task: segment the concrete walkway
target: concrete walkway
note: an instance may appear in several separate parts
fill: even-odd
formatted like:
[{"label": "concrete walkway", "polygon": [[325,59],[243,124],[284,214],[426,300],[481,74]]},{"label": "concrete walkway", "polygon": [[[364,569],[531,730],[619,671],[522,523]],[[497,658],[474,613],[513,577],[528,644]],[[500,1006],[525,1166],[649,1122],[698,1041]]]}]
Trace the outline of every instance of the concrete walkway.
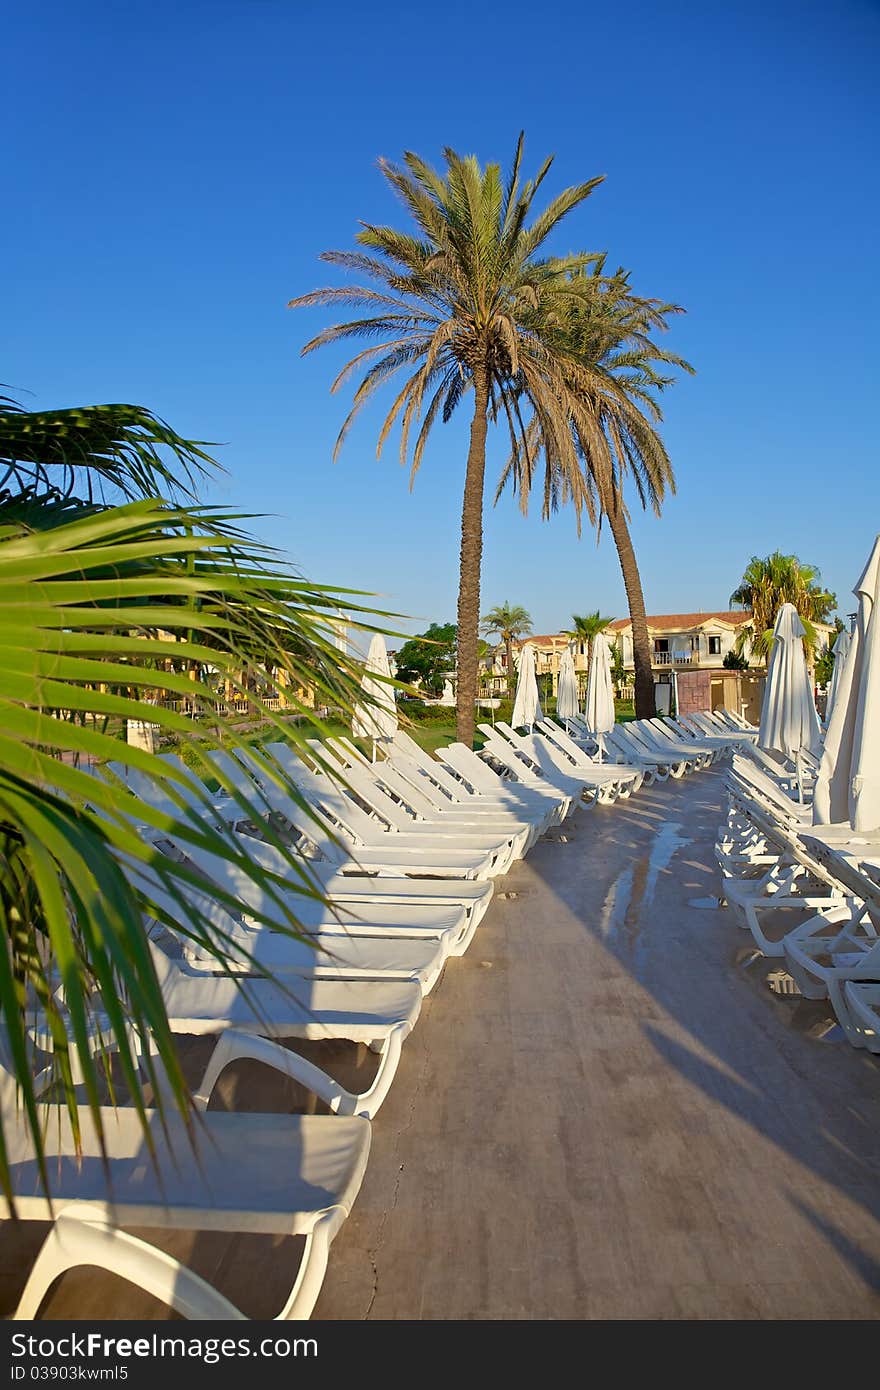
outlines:
[{"label": "concrete walkway", "polygon": [[[770,994],[765,977],[778,962],[746,964],[751,939],[725,913],[689,906],[719,889],[711,848],[721,813],[722,774],[714,770],[643,792],[622,805],[585,812],[540,844],[502,882],[466,958],[451,961],[405,1049],[392,1093],[374,1124],[371,1161],[354,1213],[334,1243],[317,1319],[603,1318],[862,1318],[880,1314],[880,1063],[827,1032],[827,1006]],[[296,1241],[182,1233],[157,1239],[204,1274],[252,1317],[273,1317],[290,1285],[300,1252]],[[43,1308],[43,1318],[167,1317],[154,1300],[109,1276],[85,1269],[64,1277]],[[0,1312],[11,1310],[43,1230],[6,1224],[0,1236]],[[246,1065],[230,1079],[227,1099],[245,1110],[283,1106],[276,1078]],[[313,1055],[339,1062],[343,1080],[368,1057],[320,1043]],[[187,1056],[194,1080],[206,1055],[200,1042]]]},{"label": "concrete walkway", "polygon": [[751,939],[723,912],[690,907],[688,902],[718,891],[712,848],[722,800],[722,775],[714,770],[643,792],[626,804],[577,814],[574,827],[542,843],[505,880],[466,958],[451,962],[408,1045],[393,1092],[375,1123],[371,1164],[354,1213],[335,1244],[317,1318],[853,1318],[880,1314],[880,1063],[824,1031],[827,1006],[773,995],[766,985],[767,962],[743,966]]}]

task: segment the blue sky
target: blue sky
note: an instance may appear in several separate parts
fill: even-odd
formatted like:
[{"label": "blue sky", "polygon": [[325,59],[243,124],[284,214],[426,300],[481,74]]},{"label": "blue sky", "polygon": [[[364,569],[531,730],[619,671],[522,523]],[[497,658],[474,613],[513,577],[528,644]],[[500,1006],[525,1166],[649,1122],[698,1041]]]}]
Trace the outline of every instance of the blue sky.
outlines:
[{"label": "blue sky", "polygon": [[[750,555],[781,547],[819,565],[844,609],[880,522],[877,409],[877,283],[880,6],[875,0],[633,3],[445,4],[437,11],[399,3],[321,5],[283,0],[154,0],[152,4],[34,3],[4,16],[5,189],[0,227],[2,379],[32,408],[128,399],[151,407],[188,436],[216,441],[228,475],[210,489],[210,499],[268,515],[254,527],[315,579],[375,590],[414,623],[454,619],[466,418],[437,432],[411,495],[393,447],[375,461],[375,415],[363,417],[335,467],[329,457],[348,399],[328,395],[338,353],[299,360],[299,348],[327,316],[284,308],[289,298],[334,278],[316,259],[323,248],[351,246],[358,222],[402,219],[375,163],[411,148],[439,162],[444,144],[507,164],[519,129],[526,129],[528,167],[556,152],[550,192],[602,172],[607,180],[566,226],[567,249],[601,249],[632,270],[636,288],[687,307],[668,341],[699,369],[667,395],[665,435],[680,486],[660,520],[634,516],[633,530],[650,612],[723,608]],[[576,538],[572,515],[522,518],[509,497],[486,515],[483,609],[506,599],[528,606],[539,632],[567,624],[571,612],[625,613],[625,594],[611,539]],[[490,440],[490,478],[505,458],[501,434]]]}]

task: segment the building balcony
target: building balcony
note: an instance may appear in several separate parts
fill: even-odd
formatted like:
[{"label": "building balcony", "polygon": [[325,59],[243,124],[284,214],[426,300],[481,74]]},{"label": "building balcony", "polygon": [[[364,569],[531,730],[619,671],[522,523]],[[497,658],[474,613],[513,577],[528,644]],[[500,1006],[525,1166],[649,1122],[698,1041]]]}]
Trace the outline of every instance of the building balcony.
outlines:
[{"label": "building balcony", "polygon": [[700,653],[690,651],[655,651],[652,655],[652,665],[658,667],[696,666],[700,664]]}]

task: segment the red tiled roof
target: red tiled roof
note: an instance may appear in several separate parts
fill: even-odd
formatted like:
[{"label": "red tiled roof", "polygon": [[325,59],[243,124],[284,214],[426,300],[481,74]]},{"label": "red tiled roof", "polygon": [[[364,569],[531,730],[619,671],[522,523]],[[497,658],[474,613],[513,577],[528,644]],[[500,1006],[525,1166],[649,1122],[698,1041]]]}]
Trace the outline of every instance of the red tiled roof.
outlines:
[{"label": "red tiled roof", "polygon": [[[648,615],[647,620],[648,627],[655,630],[660,629],[678,630],[698,627],[709,620],[719,620],[732,626],[738,626],[751,620],[750,610],[736,610],[660,615]],[[631,619],[628,617],[615,620],[609,625],[611,630],[620,631],[631,626]]]},{"label": "red tiled roof", "polygon": [[551,646],[559,644],[567,644],[570,639],[566,633],[562,632],[558,632],[553,634],[539,635],[531,635],[523,639],[514,641],[513,647],[522,647],[530,643],[539,646]]}]

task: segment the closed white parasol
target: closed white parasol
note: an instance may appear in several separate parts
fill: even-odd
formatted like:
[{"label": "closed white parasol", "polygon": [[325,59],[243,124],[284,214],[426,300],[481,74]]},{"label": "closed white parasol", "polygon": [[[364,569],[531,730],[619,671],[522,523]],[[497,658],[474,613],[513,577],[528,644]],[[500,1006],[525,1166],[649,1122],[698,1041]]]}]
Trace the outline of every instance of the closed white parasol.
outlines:
[{"label": "closed white parasol", "polygon": [[880,539],[878,535],[865,569],[854,589],[859,605],[856,625],[839,678],[814,795],[813,819],[815,824],[849,823],[856,832],[880,830]]},{"label": "closed white parasol", "polygon": [[371,640],[362,681],[362,689],[370,698],[369,703],[356,705],[352,722],[352,732],[355,737],[372,739],[374,762],[377,742],[391,742],[399,726],[393,687],[386,682],[391,675],[385,641],[381,635],[375,634]]}]

